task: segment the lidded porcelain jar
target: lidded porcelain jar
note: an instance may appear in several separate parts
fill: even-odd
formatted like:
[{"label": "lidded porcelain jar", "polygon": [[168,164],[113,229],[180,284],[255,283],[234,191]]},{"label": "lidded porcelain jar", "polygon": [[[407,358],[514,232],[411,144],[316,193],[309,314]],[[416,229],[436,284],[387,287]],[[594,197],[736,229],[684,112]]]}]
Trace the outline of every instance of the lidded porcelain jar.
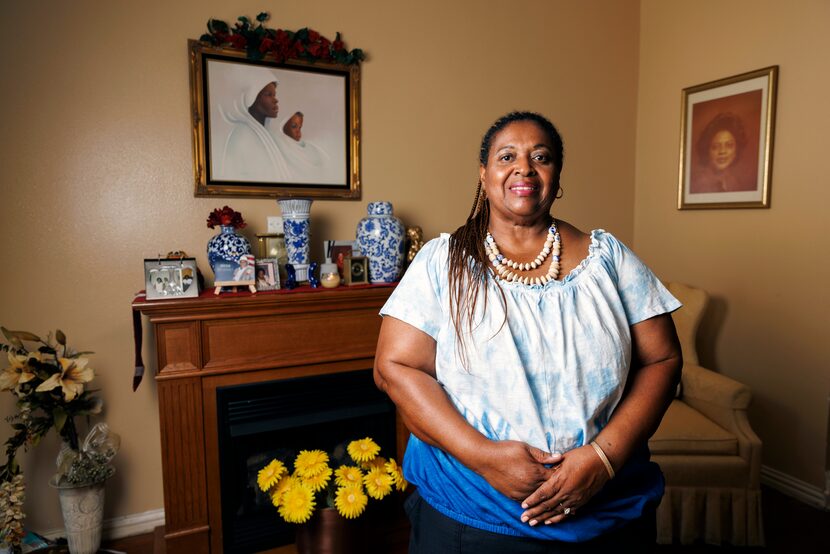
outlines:
[{"label": "lidded porcelain jar", "polygon": [[369,283],[387,283],[396,281],[399,277],[403,266],[404,254],[404,227],[401,221],[393,215],[393,208],[391,202],[370,202],[367,207],[367,216],[358,223],[356,231],[357,242],[363,254],[369,258]]}]

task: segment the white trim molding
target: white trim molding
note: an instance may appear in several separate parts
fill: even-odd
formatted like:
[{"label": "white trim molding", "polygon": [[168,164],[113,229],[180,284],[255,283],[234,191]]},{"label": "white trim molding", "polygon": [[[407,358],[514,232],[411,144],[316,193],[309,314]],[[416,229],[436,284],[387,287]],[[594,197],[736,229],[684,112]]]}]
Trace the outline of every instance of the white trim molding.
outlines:
[{"label": "white trim molding", "polygon": [[[124,538],[147,533],[152,533],[156,527],[161,526],[165,524],[164,509],[157,509],[135,514],[115,517],[103,521],[103,525],[102,536],[103,540],[112,540]],[[63,527],[62,527],[40,533],[45,537],[51,540],[67,536]]]},{"label": "white trim molding", "polygon": [[761,482],[765,485],[804,503],[817,508],[826,510],[830,504],[830,498],[828,498],[828,491],[824,491],[819,487],[810,484],[800,480],[790,475],[762,464],[761,471]]}]

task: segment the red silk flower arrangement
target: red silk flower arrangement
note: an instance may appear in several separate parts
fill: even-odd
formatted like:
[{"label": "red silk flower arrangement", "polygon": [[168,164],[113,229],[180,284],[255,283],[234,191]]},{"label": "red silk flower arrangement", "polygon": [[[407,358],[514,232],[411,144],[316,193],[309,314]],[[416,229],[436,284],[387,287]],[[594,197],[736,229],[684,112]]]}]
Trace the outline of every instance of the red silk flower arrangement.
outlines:
[{"label": "red silk flower arrangement", "polygon": [[356,64],[365,59],[365,53],[360,49],[347,50],[338,31],[334,41],[309,28],[303,28],[296,31],[266,28],[263,23],[270,17],[266,11],[257,15],[255,23],[245,16],[239,16],[233,27],[221,20],[211,19],[207,22],[208,33],[201,35],[200,40],[215,46],[221,46],[244,50],[249,59],[258,60],[270,54],[279,64],[289,59],[297,59],[311,62],[322,61],[348,65]]},{"label": "red silk flower arrangement", "polygon": [[209,215],[207,219],[207,227],[212,229],[216,226],[230,226],[235,229],[239,229],[243,228],[247,225],[244,220],[240,212],[235,211],[227,205],[220,209],[214,209]]}]

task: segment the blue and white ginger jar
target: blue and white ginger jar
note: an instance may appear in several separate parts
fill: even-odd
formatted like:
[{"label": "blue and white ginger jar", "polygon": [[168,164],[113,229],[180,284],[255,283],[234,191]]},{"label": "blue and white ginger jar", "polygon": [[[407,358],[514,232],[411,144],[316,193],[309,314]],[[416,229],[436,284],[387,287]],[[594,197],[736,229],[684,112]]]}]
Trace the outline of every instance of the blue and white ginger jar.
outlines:
[{"label": "blue and white ginger jar", "polygon": [[207,247],[207,254],[209,263],[215,275],[215,267],[217,263],[222,262],[236,264],[241,256],[246,254],[250,254],[251,250],[250,244],[246,238],[237,232],[233,226],[226,226],[222,225],[219,233],[211,238],[208,242]]},{"label": "blue and white ginger jar", "polygon": [[404,242],[405,230],[401,221],[393,215],[393,208],[391,202],[370,202],[367,207],[368,216],[360,221],[357,226],[356,233],[357,242],[362,252],[369,260],[369,279],[371,283],[387,283],[396,281],[399,277],[403,266],[404,256]]}]

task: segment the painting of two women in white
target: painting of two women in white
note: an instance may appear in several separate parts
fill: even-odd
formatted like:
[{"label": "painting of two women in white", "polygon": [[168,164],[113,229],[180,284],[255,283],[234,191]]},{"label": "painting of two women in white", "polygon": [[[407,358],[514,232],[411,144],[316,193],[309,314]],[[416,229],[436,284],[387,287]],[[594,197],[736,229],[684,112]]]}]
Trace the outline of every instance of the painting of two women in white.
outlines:
[{"label": "painting of two women in white", "polygon": [[245,184],[343,185],[347,182],[347,76],[317,71],[273,67],[220,59],[208,59],[206,66],[207,100],[209,107],[209,153],[211,180]]}]

